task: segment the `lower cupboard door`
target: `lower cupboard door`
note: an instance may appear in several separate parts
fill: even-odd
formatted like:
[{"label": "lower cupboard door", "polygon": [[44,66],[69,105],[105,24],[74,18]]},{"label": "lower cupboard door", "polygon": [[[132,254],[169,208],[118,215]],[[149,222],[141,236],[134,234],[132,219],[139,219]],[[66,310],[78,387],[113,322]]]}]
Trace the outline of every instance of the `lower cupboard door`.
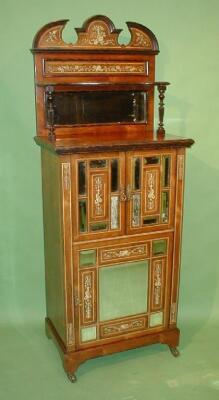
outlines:
[{"label": "lower cupboard door", "polygon": [[88,247],[88,245],[76,245],[74,250],[75,260],[78,266],[75,278],[76,282],[75,290],[76,294],[75,308],[77,325],[77,348],[87,347],[124,338],[142,335],[165,329],[169,322],[169,285],[171,273],[171,263],[170,234],[164,234],[158,239],[149,239],[140,242],[113,244],[101,247],[97,246]]}]

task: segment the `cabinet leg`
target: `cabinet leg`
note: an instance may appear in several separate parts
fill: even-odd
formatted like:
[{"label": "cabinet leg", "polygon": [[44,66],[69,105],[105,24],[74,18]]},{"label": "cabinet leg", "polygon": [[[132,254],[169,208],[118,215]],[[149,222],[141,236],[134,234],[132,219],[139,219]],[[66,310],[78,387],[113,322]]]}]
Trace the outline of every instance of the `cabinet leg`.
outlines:
[{"label": "cabinet leg", "polygon": [[67,372],[67,376],[71,383],[75,383],[77,380],[77,379],[76,375],[72,372]]},{"label": "cabinet leg", "polygon": [[179,357],[180,355],[180,353],[178,349],[176,348],[178,347],[169,346],[170,351],[174,357]]}]

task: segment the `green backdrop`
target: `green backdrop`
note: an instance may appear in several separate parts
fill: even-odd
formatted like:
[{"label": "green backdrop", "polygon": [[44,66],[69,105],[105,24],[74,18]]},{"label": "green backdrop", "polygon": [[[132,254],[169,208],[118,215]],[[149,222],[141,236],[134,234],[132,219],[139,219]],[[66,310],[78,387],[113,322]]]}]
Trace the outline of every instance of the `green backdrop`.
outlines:
[{"label": "green backdrop", "polygon": [[[57,0],[8,0],[1,3],[0,24],[1,57],[0,68],[0,115],[1,189],[0,292],[0,317],[2,330],[14,327],[10,333],[19,326],[29,326],[42,323],[45,313],[43,239],[40,164],[40,150],[34,143],[35,127],[33,68],[32,55],[29,50],[35,33],[42,25],[55,20],[69,18],[70,22],[65,30],[64,37],[70,40],[74,27],[80,27],[86,18],[96,14],[103,14],[111,18],[116,27],[125,29],[121,35],[121,41],[125,42],[129,41],[129,33],[124,21],[134,21],[146,25],[156,34],[160,47],[160,53],[157,59],[157,80],[166,80],[172,82],[167,91],[165,121],[168,133],[191,137],[197,142],[187,153],[185,205],[179,320],[182,327],[190,321],[193,325],[193,330],[196,334],[205,327],[216,332],[214,327],[219,321],[219,264],[218,260],[219,248],[219,140],[218,125],[219,109],[218,105],[219,43],[219,2],[215,0],[147,0],[126,1],[122,0],[95,0],[91,1]],[[26,330],[20,327],[20,333]],[[14,343],[13,334],[10,343]],[[191,342],[194,335],[189,335]],[[44,349],[49,345],[45,342]]]}]

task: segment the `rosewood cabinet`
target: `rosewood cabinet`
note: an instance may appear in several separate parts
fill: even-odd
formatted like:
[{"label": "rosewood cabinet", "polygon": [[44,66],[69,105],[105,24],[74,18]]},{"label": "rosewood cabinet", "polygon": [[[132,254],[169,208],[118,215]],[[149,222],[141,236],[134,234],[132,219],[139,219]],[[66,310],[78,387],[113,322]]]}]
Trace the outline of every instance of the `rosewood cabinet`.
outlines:
[{"label": "rosewood cabinet", "polygon": [[[46,319],[46,334],[56,342],[69,379],[74,383],[76,368],[87,359],[154,343],[168,344],[173,355],[178,356],[179,331],[177,323],[184,173],[185,149],[193,144],[193,140],[166,135],[164,127],[164,96],[168,82],[155,82],[155,57],[159,50],[156,37],[147,27],[131,22],[127,23],[131,34],[130,43],[125,46],[118,43],[118,36],[120,32],[106,16],[95,16],[86,21],[82,28],[77,28],[78,39],[75,44],[66,44],[62,38],[62,31],[67,21],[59,21],[45,25],[36,35],[33,44],[35,71],[37,134],[35,141],[41,147],[42,167],[47,314]],[[157,86],[159,97],[159,123],[156,132],[153,127],[154,113],[154,94]]]}]

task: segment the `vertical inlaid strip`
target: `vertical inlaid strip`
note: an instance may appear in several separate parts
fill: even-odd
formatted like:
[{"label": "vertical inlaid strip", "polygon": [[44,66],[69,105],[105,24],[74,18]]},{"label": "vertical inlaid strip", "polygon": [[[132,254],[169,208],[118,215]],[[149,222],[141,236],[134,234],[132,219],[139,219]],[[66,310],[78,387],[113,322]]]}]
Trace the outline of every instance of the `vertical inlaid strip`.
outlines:
[{"label": "vertical inlaid strip", "polygon": [[82,307],[81,320],[82,324],[91,324],[95,322],[96,320],[96,296],[95,292],[96,278],[96,271],[94,270],[88,270],[90,271],[81,272],[81,286],[82,290],[81,299]]},{"label": "vertical inlaid strip", "polygon": [[153,311],[162,309],[163,307],[163,296],[165,288],[165,263],[164,259],[160,259],[158,260],[154,260],[152,263],[152,287],[151,308]]},{"label": "vertical inlaid strip", "polygon": [[169,320],[171,325],[175,325],[177,322],[178,300],[179,294],[179,277],[180,273],[181,251],[182,223],[183,214],[182,211],[183,207],[184,185],[184,171],[185,149],[183,148],[178,150],[178,153],[176,158],[177,162],[176,193],[175,208],[176,212],[175,213],[174,236],[173,260],[172,281],[171,293],[170,312]]},{"label": "vertical inlaid strip", "polygon": [[66,306],[66,335],[67,345],[74,345],[75,341],[74,332],[74,311],[72,299],[73,299],[73,272],[72,249],[72,222],[71,199],[71,167],[70,162],[62,162],[61,165],[62,189],[62,202],[63,224],[63,240],[64,254],[65,276],[65,286],[66,298],[65,302]]}]

